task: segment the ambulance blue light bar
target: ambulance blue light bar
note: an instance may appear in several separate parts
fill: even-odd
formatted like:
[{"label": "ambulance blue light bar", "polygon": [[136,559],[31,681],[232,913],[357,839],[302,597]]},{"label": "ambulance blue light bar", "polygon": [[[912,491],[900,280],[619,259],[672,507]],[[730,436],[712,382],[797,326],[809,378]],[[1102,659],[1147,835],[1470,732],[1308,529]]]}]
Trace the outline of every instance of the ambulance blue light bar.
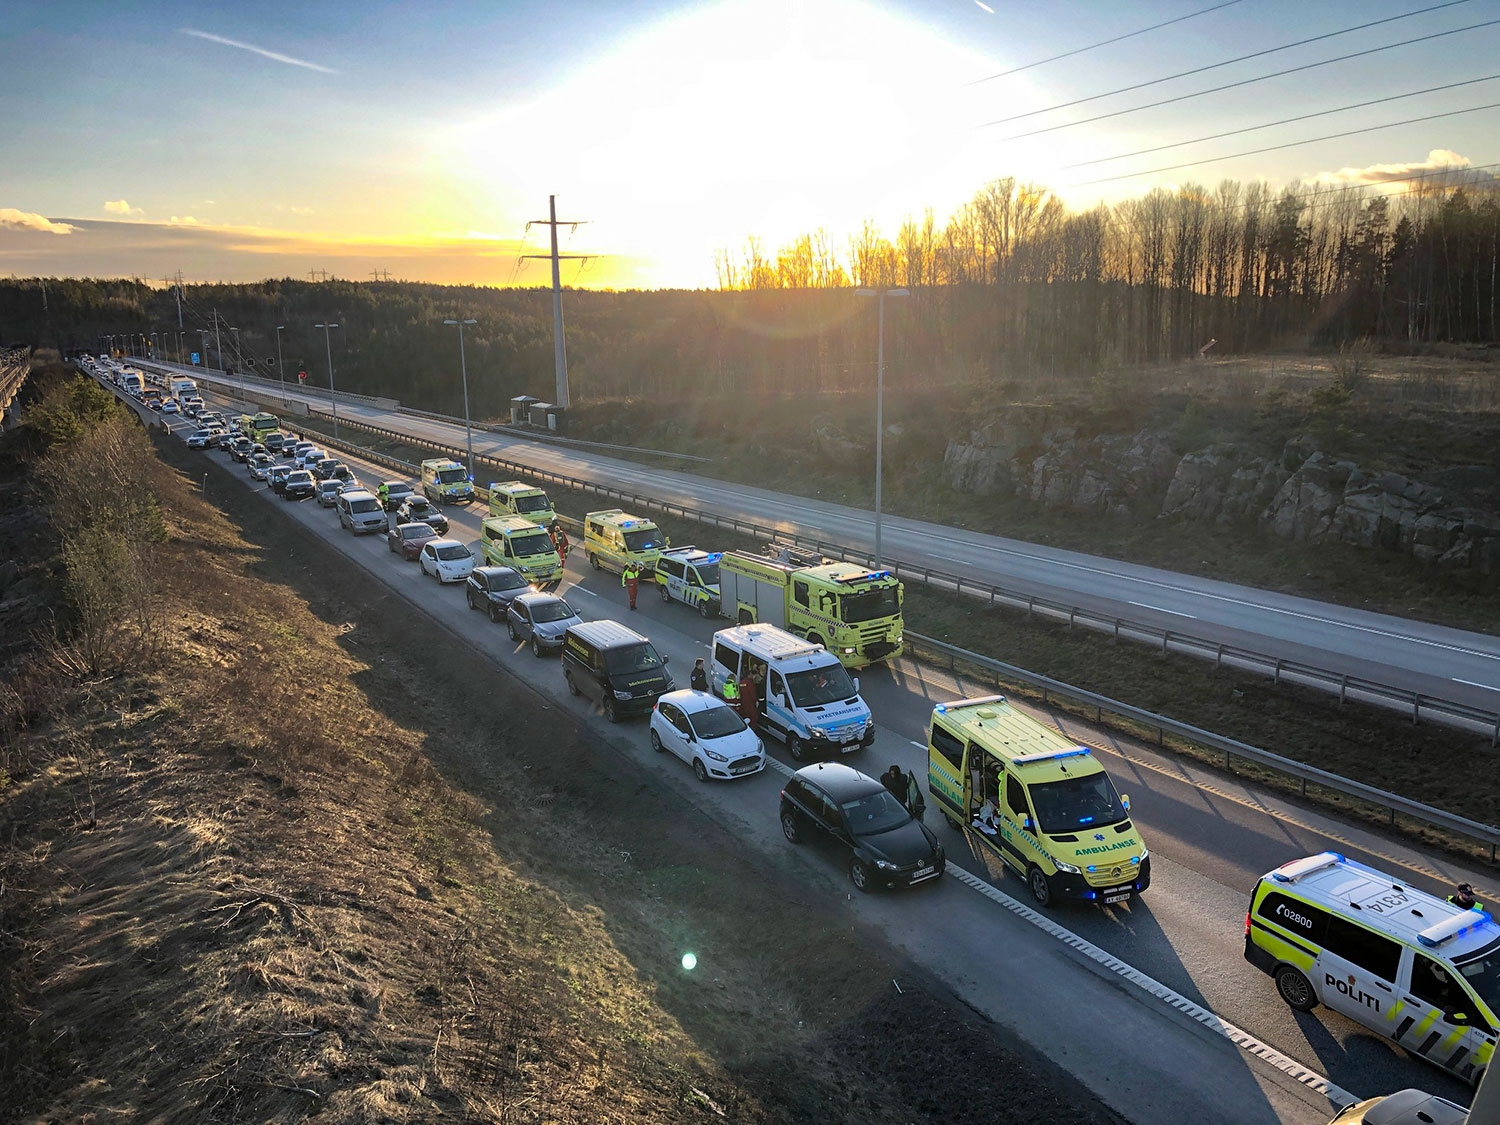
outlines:
[{"label": "ambulance blue light bar", "polygon": [[1006,697],[1002,695],[990,695],[992,696],[979,697],[938,704],[934,708],[937,713],[944,713],[966,707],[1006,702]]},{"label": "ambulance blue light bar", "polygon": [[1016,765],[1020,765],[1052,760],[1058,760],[1078,757],[1089,756],[1091,752],[1087,747],[1079,746],[1068,750],[1019,756],[1011,760]]}]

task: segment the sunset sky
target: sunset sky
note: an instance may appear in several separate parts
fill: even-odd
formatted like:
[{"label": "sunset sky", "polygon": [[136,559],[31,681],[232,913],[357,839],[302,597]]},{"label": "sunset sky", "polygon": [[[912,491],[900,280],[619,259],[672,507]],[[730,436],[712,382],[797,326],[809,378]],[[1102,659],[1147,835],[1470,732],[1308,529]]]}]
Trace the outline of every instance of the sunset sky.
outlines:
[{"label": "sunset sky", "polygon": [[[826,227],[839,247],[868,218],[893,235],[902,218],[932,206],[940,221],[986,182],[1008,174],[1050,186],[1077,207],[1186,182],[1386,180],[1439,162],[1486,166],[1500,160],[1500,109],[1492,108],[1246,157],[1106,182],[1088,181],[1500,102],[1500,21],[1500,6],[1475,0],[1022,120],[990,123],[1436,4],[1442,0],[1239,0],[1112,0],[636,0],[632,3],[428,0],[424,3],[7,1],[0,10],[0,272],[22,276],[169,276],[195,281],[329,274],[501,285],[547,283],[547,264],[515,260],[543,250],[548,194],[557,194],[560,218],[589,221],[563,238],[566,251],[599,255],[564,269],[565,283],[593,288],[712,286],[714,252],[758,235],[771,250],[800,233]],[[1152,109],[1018,139],[1017,135],[1371,48],[1465,28],[1470,30]],[[1109,163],[1070,165],[1494,74],[1494,79]],[[1204,15],[996,79],[987,77],[1197,11]]]}]

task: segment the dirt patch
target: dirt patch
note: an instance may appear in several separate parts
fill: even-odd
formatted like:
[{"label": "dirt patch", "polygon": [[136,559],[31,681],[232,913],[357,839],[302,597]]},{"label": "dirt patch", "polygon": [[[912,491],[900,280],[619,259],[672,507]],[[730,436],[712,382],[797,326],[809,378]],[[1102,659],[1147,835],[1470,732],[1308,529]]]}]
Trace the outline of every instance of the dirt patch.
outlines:
[{"label": "dirt patch", "polygon": [[[858,928],[818,892],[789,878],[522,685],[458,651],[453,637],[231,480],[227,469],[162,440],[166,468],[154,482],[170,534],[161,571],[169,637],[159,664],[59,691],[40,721],[7,746],[0,813],[0,1120],[370,1120],[872,1122],[991,1120],[997,1098],[1018,1118],[1082,1123],[1117,1120],[1051,1064],[993,1027]],[[204,471],[227,519],[193,492]],[[687,949],[701,958],[691,974],[680,965]]]}]

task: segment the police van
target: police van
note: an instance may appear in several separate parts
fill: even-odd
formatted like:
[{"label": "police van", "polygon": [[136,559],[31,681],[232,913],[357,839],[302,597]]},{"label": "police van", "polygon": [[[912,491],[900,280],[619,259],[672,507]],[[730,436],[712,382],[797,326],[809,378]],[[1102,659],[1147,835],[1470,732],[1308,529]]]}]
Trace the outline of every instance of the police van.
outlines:
[{"label": "police van", "polygon": [[708,553],[693,546],[666,549],[659,554],[654,575],[664,601],[675,600],[697,610],[705,618],[718,617],[720,606],[719,564],[721,553]]},{"label": "police van", "polygon": [[1298,1011],[1310,1011],[1320,1002],[1466,1081],[1477,1085],[1494,1053],[1500,1009],[1500,928],[1486,912],[1464,909],[1331,851],[1287,863],[1261,877],[1246,915],[1245,958],[1272,978],[1283,1001]]},{"label": "police van", "polygon": [[939,704],[934,708],[929,735],[929,793],[950,823],[1023,877],[1036,903],[1045,906],[1057,899],[1072,899],[1104,905],[1123,902],[1149,888],[1150,855],[1129,815],[1129,797],[1117,793],[1112,781],[1092,751],[1011,706],[1002,695]]},{"label": "police van", "polygon": [[662,550],[669,545],[669,540],[652,520],[630,515],[618,508],[587,513],[584,523],[584,545],[586,556],[594,569],[607,569],[621,574],[632,561],[642,568],[643,574],[653,570]]},{"label": "police van", "polygon": [[538,585],[559,581],[562,576],[562,564],[550,534],[538,525],[519,517],[490,517],[482,521],[480,542],[482,555],[490,564],[514,568],[529,584]]},{"label": "police van", "polygon": [[782,738],[792,758],[802,763],[811,756],[850,753],[872,745],[876,732],[869,707],[858,693],[858,683],[836,657],[826,649],[769,624],[752,624],[720,630],[713,636],[710,688],[722,697],[725,681],[749,675],[755,683],[762,727]]},{"label": "police van", "polygon": [[547,494],[542,489],[527,485],[518,480],[504,482],[491,482],[488,487],[490,512],[491,516],[519,516],[545,527],[549,527],[557,521],[557,515]]}]

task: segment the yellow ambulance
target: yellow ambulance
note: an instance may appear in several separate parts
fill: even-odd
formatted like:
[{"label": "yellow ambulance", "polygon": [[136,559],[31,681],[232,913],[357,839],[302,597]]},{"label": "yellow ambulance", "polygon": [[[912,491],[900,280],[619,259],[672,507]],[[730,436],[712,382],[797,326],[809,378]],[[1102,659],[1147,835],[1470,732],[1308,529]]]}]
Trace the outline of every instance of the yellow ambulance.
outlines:
[{"label": "yellow ambulance", "polygon": [[558,518],[552,504],[545,491],[516,480],[505,482],[492,482],[488,485],[490,516],[519,516],[549,529]]},{"label": "yellow ambulance", "polygon": [[481,552],[489,564],[512,567],[530,584],[541,585],[558,581],[562,578],[562,564],[550,534],[545,529],[530,521],[516,516],[489,517],[481,523]]},{"label": "yellow ambulance", "polygon": [[999,695],[939,704],[934,708],[929,735],[929,793],[950,823],[1021,876],[1038,904],[1045,906],[1060,898],[1106,905],[1123,902],[1149,888],[1150,855],[1129,815],[1129,797],[1120,795],[1093,752],[1011,706]]},{"label": "yellow ambulance", "polygon": [[631,515],[618,508],[587,513],[584,523],[584,545],[586,556],[593,568],[622,573],[628,563],[634,562],[640,566],[644,575],[654,571],[662,550],[670,545],[670,541],[655,523],[648,519]]}]

